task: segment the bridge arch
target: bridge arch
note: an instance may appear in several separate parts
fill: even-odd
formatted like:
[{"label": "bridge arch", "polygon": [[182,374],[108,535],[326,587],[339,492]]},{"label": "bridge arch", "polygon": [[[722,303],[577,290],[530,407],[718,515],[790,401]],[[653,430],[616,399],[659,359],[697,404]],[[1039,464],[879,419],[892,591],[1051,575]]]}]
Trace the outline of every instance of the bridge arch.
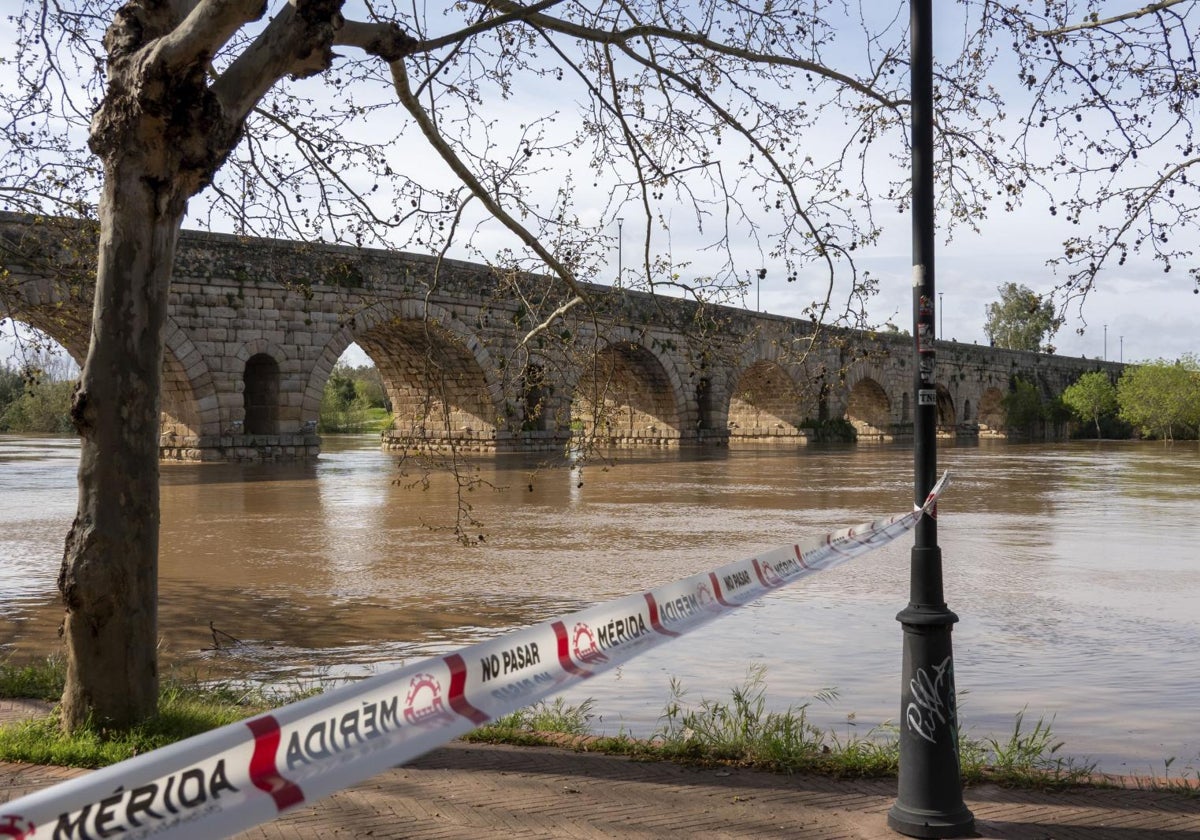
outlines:
[{"label": "bridge arch", "polygon": [[300,362],[293,359],[282,349],[265,339],[254,339],[241,346],[234,356],[235,400],[224,407],[223,418],[234,433],[254,436],[288,434],[296,432],[301,422],[299,388],[296,376],[300,369]]},{"label": "bridge arch", "polygon": [[192,341],[180,328],[174,319],[169,316],[163,341],[165,345],[161,403],[160,444],[164,450],[164,456],[173,455],[172,448],[194,448],[202,435],[216,435],[220,433],[220,409],[216,386],[204,357]]},{"label": "bridge arch", "polygon": [[[196,448],[202,435],[216,435],[219,431],[220,417],[216,387],[204,356],[181,328],[174,317],[169,315],[164,333],[164,352],[161,395],[160,438],[164,457],[178,457],[181,450]],[[91,332],[92,308],[91,289],[56,277],[43,277],[19,283],[16,297],[7,301],[13,309],[2,314],[25,323],[57,341],[81,368],[86,358]]]},{"label": "bridge arch", "polygon": [[947,387],[941,384],[936,384],[936,427],[940,432],[953,434],[957,427],[956,409],[953,397]]},{"label": "bridge arch", "polygon": [[281,379],[279,363],[268,353],[258,353],[246,360],[243,378],[244,433],[248,435],[277,435],[280,430],[280,389]]},{"label": "bridge arch", "polygon": [[304,388],[303,415],[314,423],[318,416],[325,383],[344,350],[356,341],[377,365],[393,409],[392,442],[403,447],[417,442],[441,445],[448,441],[473,442],[488,448],[494,446],[501,411],[498,397],[503,391],[495,363],[477,336],[447,309],[413,298],[375,303],[357,312],[328,340]]},{"label": "bridge arch", "polygon": [[78,366],[82,366],[87,354],[91,331],[92,301],[89,287],[87,296],[80,289],[55,278],[44,277],[17,283],[14,295],[7,292],[0,301],[0,318],[9,318],[24,323],[51,338],[65,349]]},{"label": "bridge arch", "polygon": [[727,418],[730,439],[767,439],[799,436],[802,422],[805,416],[803,395],[794,378],[784,365],[773,359],[759,358],[733,374]]},{"label": "bridge arch", "polygon": [[687,413],[682,404],[682,383],[675,369],[639,340],[641,336],[630,330],[622,330],[596,350],[579,371],[573,384],[570,412],[572,434],[616,444],[647,443],[663,445],[677,444],[683,434]]},{"label": "bridge arch", "polygon": [[978,409],[978,423],[981,432],[996,436],[1004,434],[1006,422],[1006,412],[1003,404],[1004,392],[996,387],[988,387],[981,394]]},{"label": "bridge arch", "polygon": [[853,425],[860,440],[865,439],[882,440],[891,437],[891,402],[886,391],[874,377],[864,375],[849,389],[844,418]]}]

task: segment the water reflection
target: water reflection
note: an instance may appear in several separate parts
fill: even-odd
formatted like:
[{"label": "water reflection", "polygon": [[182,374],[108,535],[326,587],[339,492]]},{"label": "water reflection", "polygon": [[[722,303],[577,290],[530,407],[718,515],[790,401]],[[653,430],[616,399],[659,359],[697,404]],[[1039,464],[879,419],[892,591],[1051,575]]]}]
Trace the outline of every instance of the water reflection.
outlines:
[{"label": "water reflection", "polygon": [[[616,463],[545,469],[536,459],[508,455],[477,463],[479,486],[463,496],[481,525],[468,531],[473,546],[460,546],[448,532],[457,503],[450,476],[435,472],[426,487],[415,472],[401,482],[395,462],[368,439],[330,440],[316,465],[168,465],[162,472],[161,632],[166,660],[185,668],[271,680],[362,675],[715,566],[782,543],[906,508],[911,499],[911,453],[900,447],[623,453]],[[1069,752],[1092,755],[1110,769],[1146,769],[1170,756],[1196,762],[1200,660],[1200,566],[1197,562],[1200,457],[1195,447],[1105,443],[1053,447],[986,444],[943,449],[939,460],[956,476],[938,519],[948,597],[962,619],[954,634],[965,724],[978,735],[1006,735],[1015,711],[1052,715]],[[723,696],[753,662],[766,664],[769,694],[784,706],[836,685],[841,700],[809,709],[816,722],[844,729],[851,711],[861,729],[896,716],[901,631],[894,618],[907,596],[908,546],[898,543],[784,591],[576,690],[574,698],[595,697],[605,731],[651,732],[675,675],[698,695]],[[28,653],[54,650],[60,610],[53,592],[63,541],[74,507],[75,447],[67,440],[0,437],[0,606],[3,649]]]}]

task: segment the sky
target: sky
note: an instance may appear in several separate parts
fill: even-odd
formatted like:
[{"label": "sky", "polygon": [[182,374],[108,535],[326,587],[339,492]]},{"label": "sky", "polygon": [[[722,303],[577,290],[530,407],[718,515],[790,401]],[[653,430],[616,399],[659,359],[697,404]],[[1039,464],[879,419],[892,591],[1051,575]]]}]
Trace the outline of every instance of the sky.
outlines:
[{"label": "sky", "polygon": [[[1195,324],[1200,310],[1200,295],[1192,294],[1196,284],[1184,277],[1187,266],[1177,267],[1174,274],[1164,275],[1159,267],[1132,256],[1124,266],[1107,269],[1081,308],[1066,311],[1067,321],[1052,341],[1059,354],[1122,361],[1171,358],[1200,350]],[[982,223],[980,233],[960,229],[949,243],[939,236],[935,279],[940,307],[937,318],[942,338],[984,343],[985,304],[998,299],[998,287],[1008,281],[1023,284],[1038,292],[1046,292],[1059,280],[1045,263],[1060,252],[1062,242],[1070,233],[1062,217],[1051,218],[1042,207],[1027,206],[1012,213],[998,211]],[[875,211],[885,230],[877,245],[858,252],[859,269],[867,269],[879,280],[879,293],[869,304],[869,319],[880,324],[888,321],[911,331],[911,221],[880,204]],[[799,315],[804,304],[819,296],[825,281],[817,268],[800,270],[796,283],[786,283],[784,267],[765,262],[748,240],[734,251],[739,267],[766,268],[767,275],[758,288],[751,288],[742,305],[784,315]],[[700,251],[701,240],[682,222],[669,231],[672,258],[703,267],[707,255]],[[639,223],[626,222],[620,244],[614,229],[606,260],[613,275],[621,252],[625,266],[640,248]],[[553,89],[509,103],[504,117],[511,124],[545,112]],[[955,23],[942,23],[939,43],[954,44]],[[418,151],[421,167],[442,166],[441,162]],[[584,206],[581,215],[599,217],[605,208]],[[11,39],[11,27],[0,22],[0,38]],[[574,110],[571,102],[560,103],[564,112]],[[3,341],[0,337],[0,358],[5,357]],[[689,279],[689,269],[683,269],[683,280]]]},{"label": "sky", "polygon": [[[1058,354],[1131,362],[1161,358],[1172,359],[1200,350],[1200,295],[1193,294],[1194,284],[1185,280],[1178,270],[1165,276],[1160,267],[1132,258],[1119,270],[1106,270],[1082,306],[1072,305],[1065,312],[1066,322],[1051,341]],[[939,296],[938,329],[942,338],[985,344],[985,305],[999,299],[998,287],[1007,282],[1023,284],[1038,292],[1046,292],[1059,280],[1046,261],[1057,256],[1066,232],[1049,223],[1044,212],[1029,208],[989,219],[978,234],[962,230],[949,244],[939,237],[935,259],[935,285]],[[893,318],[896,325],[911,332],[911,219],[902,216],[889,225],[881,246],[863,255],[861,264],[880,279],[880,292],[869,308],[873,319]],[[798,296],[792,287],[768,273],[762,292],[762,308],[783,315],[795,309]]]}]

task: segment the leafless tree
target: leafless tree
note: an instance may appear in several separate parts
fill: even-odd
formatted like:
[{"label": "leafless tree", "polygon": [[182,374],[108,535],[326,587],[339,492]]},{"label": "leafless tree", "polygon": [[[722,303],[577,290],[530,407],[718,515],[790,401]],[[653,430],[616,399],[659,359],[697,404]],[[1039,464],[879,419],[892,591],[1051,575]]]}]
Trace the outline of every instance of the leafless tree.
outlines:
[{"label": "leafless tree", "polygon": [[[1200,162],[1200,151],[1195,144],[1195,117],[1200,85],[1195,46],[1200,40],[1200,8],[1191,0],[1168,0],[1140,5],[1089,1],[1044,4],[984,3],[984,26],[996,44],[1008,46],[1017,63],[1016,74],[1029,99],[1021,103],[1019,132],[1015,136],[1015,150],[1030,166],[1027,180],[1045,195],[1048,214],[1064,216],[1079,231],[1065,241],[1063,254],[1052,261],[1063,273],[1058,289],[1061,303],[1082,302],[1107,270],[1123,266],[1132,255],[1149,255],[1166,273],[1187,266],[1179,282],[1196,287],[1199,270],[1193,266],[1196,215],[1200,200],[1193,166]],[[1034,149],[1050,149],[1048,157],[1041,160]]]},{"label": "leafless tree", "polygon": [[[11,21],[17,48],[5,59],[0,200],[8,209],[95,219],[99,229],[93,335],[72,410],[82,440],[77,514],[68,538],[60,577],[69,657],[62,721],[71,730],[90,718],[124,725],[155,709],[159,411],[164,325],[177,234],[185,217],[241,232],[468,255],[510,272],[551,272],[569,291],[529,317],[531,334],[589,303],[580,280],[603,280],[615,219],[626,218],[634,243],[621,284],[715,300],[745,288],[747,273],[770,261],[788,278],[823,276],[807,308],[814,322],[856,324],[872,280],[859,274],[853,257],[878,239],[877,206],[907,208],[907,8],[808,0],[666,2],[662,0],[459,0],[432,8],[372,0],[26,0]],[[1038,170],[1004,143],[1004,99],[986,78],[995,65],[997,32],[1019,33],[1019,51],[1092,38],[1083,30],[1041,36],[1027,28],[1030,19],[992,3],[969,4],[961,47],[936,68],[942,224],[977,224],[998,196],[1019,195]],[[1049,120],[1067,121],[1086,106],[1052,102],[1084,59],[1044,67],[1031,55],[1025,67]],[[1116,85],[1086,105],[1132,135],[1127,154],[1152,138]],[[1121,77],[1185,108],[1164,70],[1172,60],[1186,66],[1173,34],[1147,53],[1165,72]],[[684,239],[705,269],[683,268],[674,246]],[[1063,134],[1064,149],[1082,149],[1082,135]],[[1162,4],[1153,21],[1181,13]],[[1124,161],[1105,140],[1104,160]],[[1078,176],[1097,172],[1090,153]],[[1139,17],[1111,25],[1145,28]],[[1092,205],[1067,203],[1074,216]]]}]

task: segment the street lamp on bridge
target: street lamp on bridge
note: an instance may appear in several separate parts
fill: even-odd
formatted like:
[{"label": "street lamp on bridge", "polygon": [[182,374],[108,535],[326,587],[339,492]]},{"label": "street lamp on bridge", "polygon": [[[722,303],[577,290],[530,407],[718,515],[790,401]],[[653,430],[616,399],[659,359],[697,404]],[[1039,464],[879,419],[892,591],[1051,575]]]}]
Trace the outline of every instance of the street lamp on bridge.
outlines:
[{"label": "street lamp on bridge", "polygon": [[618,271],[617,280],[619,285],[621,281],[623,269],[623,216],[616,219],[618,226]]}]

